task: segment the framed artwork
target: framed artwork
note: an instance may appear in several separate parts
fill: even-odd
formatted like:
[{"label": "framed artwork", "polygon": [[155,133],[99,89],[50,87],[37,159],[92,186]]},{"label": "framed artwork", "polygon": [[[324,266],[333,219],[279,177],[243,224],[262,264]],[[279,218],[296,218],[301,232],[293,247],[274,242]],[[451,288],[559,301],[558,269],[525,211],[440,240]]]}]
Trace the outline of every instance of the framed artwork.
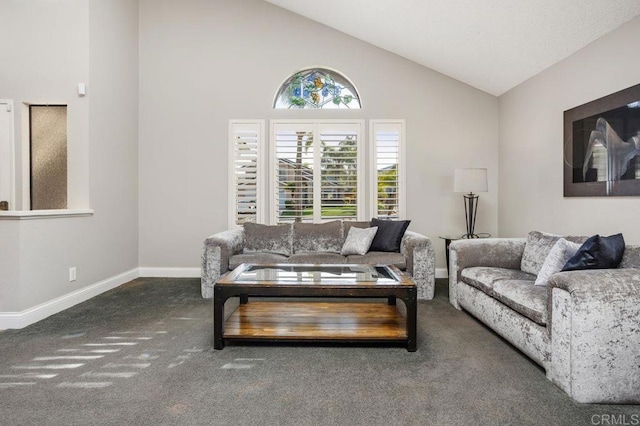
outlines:
[{"label": "framed artwork", "polygon": [[564,193],[564,197],[585,196],[640,196],[640,84],[631,87],[564,112]]}]

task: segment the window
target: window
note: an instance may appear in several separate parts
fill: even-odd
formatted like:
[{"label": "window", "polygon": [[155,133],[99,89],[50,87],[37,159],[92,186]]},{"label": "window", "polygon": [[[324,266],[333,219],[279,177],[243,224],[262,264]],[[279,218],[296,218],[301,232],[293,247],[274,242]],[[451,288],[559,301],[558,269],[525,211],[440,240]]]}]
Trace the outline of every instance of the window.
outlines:
[{"label": "window", "polygon": [[230,122],[230,139],[231,143],[229,151],[231,176],[229,192],[230,220],[230,227],[236,227],[246,222],[265,223],[265,207],[262,199],[264,191],[262,187],[266,182],[262,175],[265,156],[261,153],[264,149],[264,120],[238,120]]},{"label": "window", "polygon": [[67,105],[29,105],[30,137],[30,178],[31,210],[67,209]]},{"label": "window", "polygon": [[[269,142],[264,141],[264,120],[231,120],[229,126],[230,144],[229,215],[230,227],[239,226],[248,221],[260,223],[305,222],[319,222],[337,219],[364,220],[374,217],[389,219],[402,219],[405,214],[404,197],[404,120],[370,120],[370,144],[364,142],[364,120],[271,120]],[[368,149],[369,173],[365,165]]]},{"label": "window", "polygon": [[370,120],[371,155],[372,170],[371,181],[375,187],[371,210],[373,216],[386,219],[394,219],[403,218],[405,213],[404,198],[404,161],[403,156],[405,151],[404,146],[404,120]]},{"label": "window", "polygon": [[[369,136],[370,144],[365,143],[364,120],[271,120],[268,142],[263,138],[265,120],[229,120],[229,171],[229,219],[231,228],[249,221],[264,223],[301,222],[319,222],[337,219],[366,220],[374,216],[390,219],[403,218],[405,213],[404,198],[404,120],[370,120]],[[361,108],[360,98],[353,84],[343,74],[324,68],[311,68],[296,73],[287,79],[278,90],[274,103],[275,109],[304,108],[312,109],[333,108]]]},{"label": "window", "polygon": [[272,222],[284,222],[297,221],[314,222],[337,219],[357,219],[364,215],[365,200],[364,193],[364,175],[362,134],[364,122],[360,120],[347,121],[334,120],[330,121],[271,121],[272,175]]},{"label": "window", "polygon": [[322,68],[311,68],[296,73],[284,81],[277,93],[274,103],[274,108],[278,109],[301,108],[320,108],[324,109],[337,108],[357,109],[361,108],[359,95],[351,82],[343,75],[338,72]]}]

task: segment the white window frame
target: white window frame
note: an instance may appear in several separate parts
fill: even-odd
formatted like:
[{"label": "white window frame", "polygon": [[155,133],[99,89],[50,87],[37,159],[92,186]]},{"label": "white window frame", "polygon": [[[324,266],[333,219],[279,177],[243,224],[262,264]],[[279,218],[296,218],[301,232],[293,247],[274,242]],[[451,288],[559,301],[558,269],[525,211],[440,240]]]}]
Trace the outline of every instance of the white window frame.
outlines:
[{"label": "white window frame", "polygon": [[370,155],[369,160],[369,166],[370,204],[369,206],[372,217],[378,217],[377,186],[377,155],[376,132],[386,129],[394,130],[398,130],[400,135],[399,147],[398,180],[398,219],[405,219],[406,215],[406,124],[404,119],[369,119],[369,151]]},{"label": "white window frame", "polygon": [[[314,119],[310,120],[298,119],[279,119],[270,121],[268,170],[269,187],[269,195],[266,200],[269,205],[269,224],[276,224],[278,217],[277,191],[278,167],[276,160],[276,132],[291,125],[291,130],[296,131],[304,130],[313,132],[314,184],[314,206],[321,206],[321,184],[315,186],[315,182],[321,182],[321,156],[320,135],[323,129],[329,129],[344,125],[357,126],[358,130],[357,155],[358,168],[357,179],[358,202],[356,208],[357,220],[364,220],[367,203],[367,197],[365,184],[366,176],[365,151],[367,146],[365,132],[365,119]],[[314,209],[313,222],[322,222],[321,209]],[[330,218],[323,221],[330,221]]]},{"label": "white window frame", "polygon": [[240,228],[243,226],[236,223],[237,208],[235,196],[236,191],[235,156],[235,135],[237,130],[245,129],[249,131],[256,131],[258,148],[257,157],[256,202],[256,223],[266,223],[267,203],[268,201],[265,192],[267,175],[265,165],[267,160],[266,157],[267,152],[265,144],[265,120],[255,119],[230,119],[228,127],[228,220],[229,229]]}]

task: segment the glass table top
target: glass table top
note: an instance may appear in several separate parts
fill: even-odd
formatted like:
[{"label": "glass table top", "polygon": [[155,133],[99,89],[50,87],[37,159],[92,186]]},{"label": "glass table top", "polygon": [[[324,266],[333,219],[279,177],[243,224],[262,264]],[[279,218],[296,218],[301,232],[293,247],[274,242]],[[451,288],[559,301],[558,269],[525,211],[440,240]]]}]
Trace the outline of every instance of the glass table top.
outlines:
[{"label": "glass table top", "polygon": [[246,264],[231,281],[238,283],[243,282],[276,282],[280,284],[303,284],[318,283],[337,284],[374,283],[379,285],[398,284],[402,279],[387,266],[381,265],[264,265]]}]

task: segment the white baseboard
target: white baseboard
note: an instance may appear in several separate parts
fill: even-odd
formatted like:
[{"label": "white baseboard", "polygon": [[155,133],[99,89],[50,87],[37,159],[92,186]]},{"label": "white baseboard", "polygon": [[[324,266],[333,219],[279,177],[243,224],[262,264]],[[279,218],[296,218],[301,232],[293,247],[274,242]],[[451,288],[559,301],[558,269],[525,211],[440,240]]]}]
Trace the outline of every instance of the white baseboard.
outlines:
[{"label": "white baseboard", "polygon": [[446,268],[436,268],[435,273],[435,278],[448,278],[448,273]]},{"label": "white baseboard", "polygon": [[201,278],[201,268],[197,267],[139,267],[139,277],[157,277],[180,278]]},{"label": "white baseboard", "polygon": [[139,277],[139,269],[137,268],[131,270],[67,294],[20,312],[0,312],[0,330],[9,329],[17,329],[22,328],[39,321],[47,317],[62,311],[102,293],[117,287],[134,279]]}]

